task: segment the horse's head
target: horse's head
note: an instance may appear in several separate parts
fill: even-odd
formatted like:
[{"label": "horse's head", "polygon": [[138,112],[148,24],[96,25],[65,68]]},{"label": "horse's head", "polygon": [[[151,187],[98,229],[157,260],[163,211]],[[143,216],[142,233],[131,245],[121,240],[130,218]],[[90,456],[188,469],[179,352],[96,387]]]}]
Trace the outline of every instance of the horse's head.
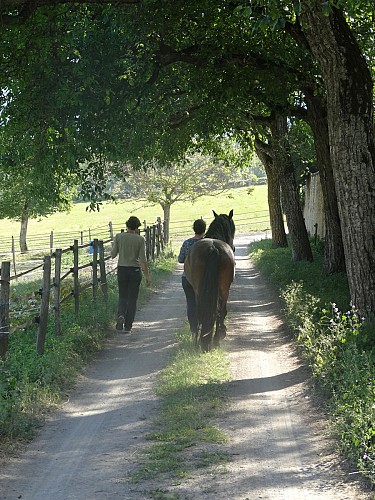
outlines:
[{"label": "horse's head", "polygon": [[207,231],[205,236],[209,238],[219,239],[226,242],[234,249],[233,243],[235,231],[235,225],[233,221],[233,210],[230,211],[228,215],[224,214],[218,215],[213,209],[213,213],[215,218],[210,225]]}]

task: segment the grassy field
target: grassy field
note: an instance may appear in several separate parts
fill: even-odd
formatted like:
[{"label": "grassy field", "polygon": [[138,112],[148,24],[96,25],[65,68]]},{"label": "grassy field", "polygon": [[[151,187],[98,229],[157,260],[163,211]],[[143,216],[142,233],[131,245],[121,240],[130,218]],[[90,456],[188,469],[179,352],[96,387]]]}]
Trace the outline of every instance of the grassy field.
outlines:
[{"label": "grassy field", "polygon": [[[253,230],[262,230],[269,227],[268,214],[263,212],[268,210],[267,201],[267,185],[255,186],[252,193],[248,195],[248,187],[237,188],[217,197],[206,196],[198,200],[194,204],[186,202],[178,202],[171,207],[171,235],[174,227],[187,227],[189,232],[194,219],[202,217],[209,223],[212,219],[212,208],[218,213],[228,213],[232,208],[234,212],[234,219],[240,229],[245,226],[245,222],[254,216]],[[158,217],[164,218],[161,206],[144,206],[143,202],[130,200],[117,202],[104,202],[99,212],[87,212],[87,203],[76,203],[69,213],[57,213],[39,220],[30,220],[28,227],[28,239],[41,235],[47,235],[52,232],[82,231],[98,227],[107,227],[110,221],[117,225],[124,224],[129,215],[136,215],[142,221],[146,220],[147,224],[153,224]],[[20,222],[3,219],[0,223],[0,237],[2,241],[13,236],[18,239],[20,227]],[[246,224],[246,231],[250,229]]]}]

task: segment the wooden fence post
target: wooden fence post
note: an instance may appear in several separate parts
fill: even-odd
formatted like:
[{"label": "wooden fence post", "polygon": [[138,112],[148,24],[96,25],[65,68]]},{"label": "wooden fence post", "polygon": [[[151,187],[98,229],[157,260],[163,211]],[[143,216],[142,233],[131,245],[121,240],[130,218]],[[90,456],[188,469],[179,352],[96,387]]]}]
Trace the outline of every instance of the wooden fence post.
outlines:
[{"label": "wooden fence post", "polygon": [[73,292],[75,305],[75,316],[77,319],[79,312],[79,277],[78,275],[79,271],[78,266],[79,268],[79,257],[78,240],[76,239],[75,238],[74,243],[72,248],[73,252],[73,269],[72,269],[74,284],[74,288]]},{"label": "wooden fence post", "polygon": [[55,322],[55,336],[61,336],[61,322],[60,311],[61,313],[60,304],[60,287],[61,267],[62,249],[56,249],[55,256],[55,269],[54,284],[53,282],[54,288],[54,300]]},{"label": "wooden fence post", "polygon": [[94,239],[93,242],[93,250],[92,271],[92,279],[93,295],[93,299],[95,302],[97,298],[98,276],[97,270],[98,262],[98,239]]},{"label": "wooden fence post", "polygon": [[152,227],[152,237],[151,248],[151,252],[152,260],[155,260],[155,251],[156,233],[156,227],[155,223]]},{"label": "wooden fence post", "polygon": [[52,230],[50,233],[50,253],[52,256],[53,250],[54,238],[54,234]]},{"label": "wooden fence post", "polygon": [[10,262],[1,262],[1,278],[0,307],[0,355],[1,359],[5,361],[8,348],[8,341],[10,325],[9,322],[9,307],[10,285]]},{"label": "wooden fence post", "polygon": [[14,238],[12,235],[12,254],[13,264],[14,274],[17,275],[16,267],[16,263],[15,246]]},{"label": "wooden fence post", "polygon": [[151,253],[151,246],[150,229],[151,228],[147,227],[145,229],[145,234],[146,252],[146,256],[147,260],[149,260]]},{"label": "wooden fence post", "polygon": [[158,228],[158,246],[159,244],[158,253],[158,257],[160,253],[160,251],[164,251],[164,242],[163,225],[160,217],[157,218]]},{"label": "wooden fence post", "polygon": [[113,228],[113,225],[111,221],[109,223],[109,228],[110,238],[112,242],[114,238]]},{"label": "wooden fence post", "polygon": [[41,303],[40,310],[39,325],[37,337],[37,344],[36,349],[38,354],[40,355],[44,353],[45,339],[47,330],[48,320],[48,316],[50,293],[51,271],[51,256],[49,255],[44,257],[43,276],[43,285],[41,291]]},{"label": "wooden fence post", "polygon": [[101,288],[105,302],[107,302],[108,296],[106,273],[104,255],[104,249],[103,240],[99,240],[101,241],[98,241],[99,253],[99,260],[100,278]]}]

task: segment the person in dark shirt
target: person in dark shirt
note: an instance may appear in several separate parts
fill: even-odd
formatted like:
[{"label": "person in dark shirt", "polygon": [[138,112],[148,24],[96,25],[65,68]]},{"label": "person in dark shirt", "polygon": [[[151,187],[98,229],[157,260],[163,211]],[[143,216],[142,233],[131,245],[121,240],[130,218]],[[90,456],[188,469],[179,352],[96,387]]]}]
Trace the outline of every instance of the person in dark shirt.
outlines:
[{"label": "person in dark shirt", "polygon": [[[183,272],[181,280],[182,280],[182,286],[186,297],[187,307],[187,315],[192,335],[197,333],[198,324],[197,311],[194,291],[187,279],[184,272]],[[204,237],[206,229],[206,222],[202,219],[196,219],[193,224],[194,236],[185,240],[182,245],[178,257],[178,262],[182,264],[184,263],[192,245]]]}]

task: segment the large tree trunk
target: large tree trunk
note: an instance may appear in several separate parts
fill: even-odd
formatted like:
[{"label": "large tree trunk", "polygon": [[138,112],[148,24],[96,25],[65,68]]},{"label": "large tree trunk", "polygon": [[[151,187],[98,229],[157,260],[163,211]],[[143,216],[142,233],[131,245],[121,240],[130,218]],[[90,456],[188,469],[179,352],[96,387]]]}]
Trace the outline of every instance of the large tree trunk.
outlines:
[{"label": "large tree trunk", "polygon": [[346,271],[340,219],[339,215],[337,199],[334,182],[329,143],[326,107],[320,96],[314,96],[312,92],[306,91],[305,94],[307,106],[307,120],[313,132],[317,163],[322,187],[325,218],[325,248],[323,270],[326,274],[338,272],[342,272]]},{"label": "large tree trunk", "polygon": [[282,195],[282,203],[286,217],[292,250],[292,260],[299,261],[303,260],[312,261],[313,257],[311,248],[299,198],[298,190],[293,165],[290,157],[289,150],[287,122],[285,117],[278,116],[270,124],[275,165],[280,172],[280,179]]},{"label": "large tree trunk", "polygon": [[280,177],[277,168],[275,168],[271,152],[272,151],[266,152],[266,149],[271,148],[269,145],[264,143],[256,138],[254,144],[256,153],[263,165],[267,176],[268,200],[272,241],[272,248],[280,248],[288,246],[283,217],[280,195],[281,191],[280,184]]},{"label": "large tree trunk", "polygon": [[28,252],[27,242],[26,239],[27,235],[28,219],[29,219],[28,215],[25,211],[21,216],[20,237],[19,241],[20,245],[20,251],[23,253]]},{"label": "large tree trunk", "polygon": [[373,86],[369,69],[355,39],[340,10],[333,8],[328,17],[323,14],[320,0],[302,0],[301,20],[307,40],[316,59],[320,65],[327,93],[327,114],[331,155],[343,237],[347,271],[352,303],[362,311],[375,311],[375,145],[373,115]]}]

